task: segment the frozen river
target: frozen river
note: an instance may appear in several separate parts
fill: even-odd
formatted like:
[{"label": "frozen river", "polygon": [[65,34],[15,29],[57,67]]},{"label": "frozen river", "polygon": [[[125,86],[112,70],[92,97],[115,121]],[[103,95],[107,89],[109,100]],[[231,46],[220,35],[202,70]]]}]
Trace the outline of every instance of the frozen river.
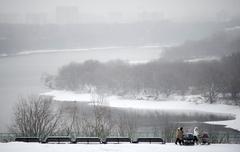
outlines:
[{"label": "frozen river", "polygon": [[105,62],[108,61],[118,59],[134,63],[143,62],[159,58],[162,50],[161,46],[143,46],[141,47],[116,47],[94,48],[59,50],[39,50],[34,52],[32,51],[25,51],[18,54],[4,57],[0,57],[0,123],[0,132],[3,132],[5,127],[12,120],[10,120],[14,103],[16,103],[19,96],[23,96],[31,94],[36,94],[47,91],[47,87],[46,89],[41,82],[41,76],[45,73],[53,74],[57,72],[57,69],[64,65],[68,64],[72,62],[81,62],[92,59],[93,60],[97,60]]}]

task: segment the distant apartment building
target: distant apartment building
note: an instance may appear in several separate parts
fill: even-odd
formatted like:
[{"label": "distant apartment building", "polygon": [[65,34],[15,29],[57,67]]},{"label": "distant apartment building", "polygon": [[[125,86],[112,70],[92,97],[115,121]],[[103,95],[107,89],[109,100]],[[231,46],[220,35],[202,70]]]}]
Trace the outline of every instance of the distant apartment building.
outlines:
[{"label": "distant apartment building", "polygon": [[61,24],[75,24],[79,23],[79,12],[78,7],[72,6],[60,6],[62,7],[57,7],[56,10],[56,23]]}]

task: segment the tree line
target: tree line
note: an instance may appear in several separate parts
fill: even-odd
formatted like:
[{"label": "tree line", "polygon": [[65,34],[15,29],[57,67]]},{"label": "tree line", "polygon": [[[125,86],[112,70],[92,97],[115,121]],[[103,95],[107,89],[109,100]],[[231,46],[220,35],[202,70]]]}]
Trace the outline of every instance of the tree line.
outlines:
[{"label": "tree line", "polygon": [[148,63],[135,65],[120,61],[111,61],[106,63],[102,63],[97,61],[91,60],[81,63],[72,63],[60,68],[57,75],[45,75],[44,82],[49,88],[56,89],[63,89],[76,91],[83,90],[90,86],[97,88],[99,90],[110,92],[110,93],[120,95],[144,93],[156,97],[163,94],[167,96],[174,94],[186,95],[186,93],[203,95],[208,103],[215,103],[219,97],[226,99],[230,99],[234,101],[239,101],[240,85],[240,53],[234,53],[228,56],[225,56],[218,60],[195,62],[171,61],[156,60]]},{"label": "tree line", "polygon": [[239,52],[240,42],[240,30],[227,30],[215,33],[212,35],[202,39],[193,41],[185,41],[183,44],[171,47],[165,48],[165,50],[163,53],[164,58],[166,58],[170,60],[183,60],[192,59],[198,57],[198,58],[211,57],[219,57],[236,52]]}]

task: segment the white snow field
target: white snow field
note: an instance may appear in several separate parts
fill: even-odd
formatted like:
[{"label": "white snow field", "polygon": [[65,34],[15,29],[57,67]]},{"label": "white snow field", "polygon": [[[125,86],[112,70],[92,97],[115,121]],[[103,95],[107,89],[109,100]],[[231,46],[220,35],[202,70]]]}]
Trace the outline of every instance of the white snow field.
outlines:
[{"label": "white snow field", "polygon": [[150,152],[148,151],[155,152],[209,152],[239,152],[240,146],[240,144],[218,144],[204,145],[186,146],[182,146],[176,145],[172,143],[162,144],[48,144],[30,143],[13,142],[9,143],[0,143],[0,151],[3,152]]},{"label": "white snow field", "polygon": [[[229,114],[235,117],[235,119],[233,120],[222,121],[206,122],[207,123],[223,125],[227,125],[225,126],[231,128],[238,130],[240,130],[240,108],[237,106],[228,105],[220,104],[210,104],[201,102],[201,98],[198,97],[200,96],[187,96],[183,99],[182,97],[176,97],[162,101],[141,100],[123,99],[121,97],[115,96],[110,96],[105,98],[105,103],[104,103],[106,106],[124,108],[146,109],[159,110],[175,110],[188,112],[192,111],[207,112],[222,114]],[[77,93],[70,91],[64,91],[54,90],[46,93],[42,93],[41,95],[52,96],[54,100],[59,101],[69,101],[88,102],[86,103],[92,104],[93,99],[91,94],[83,94]],[[196,102],[190,102],[194,100]]]}]

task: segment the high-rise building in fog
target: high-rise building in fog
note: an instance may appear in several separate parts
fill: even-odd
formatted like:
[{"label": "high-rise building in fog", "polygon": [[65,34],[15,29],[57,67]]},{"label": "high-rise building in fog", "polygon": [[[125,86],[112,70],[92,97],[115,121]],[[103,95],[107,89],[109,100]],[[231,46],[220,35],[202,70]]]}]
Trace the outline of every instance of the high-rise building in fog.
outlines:
[{"label": "high-rise building in fog", "polygon": [[72,6],[60,6],[62,7],[57,7],[56,10],[56,23],[61,24],[75,24],[79,23],[79,12],[78,7]]}]

